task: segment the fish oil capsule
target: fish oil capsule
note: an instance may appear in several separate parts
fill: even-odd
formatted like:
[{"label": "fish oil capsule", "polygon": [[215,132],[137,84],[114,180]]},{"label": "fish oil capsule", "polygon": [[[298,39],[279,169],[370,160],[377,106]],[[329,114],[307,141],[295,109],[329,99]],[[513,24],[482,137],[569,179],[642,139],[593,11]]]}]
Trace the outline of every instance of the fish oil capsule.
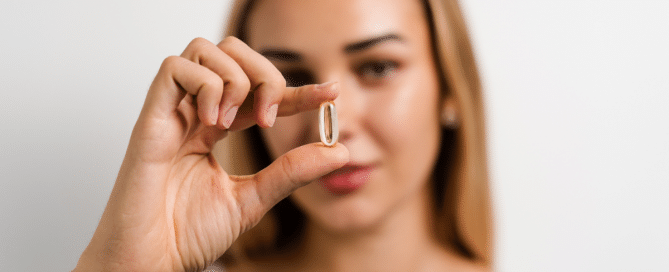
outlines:
[{"label": "fish oil capsule", "polygon": [[328,101],[321,104],[319,111],[319,129],[321,142],[326,146],[330,147],[335,145],[338,140],[339,133],[336,108],[333,102]]}]

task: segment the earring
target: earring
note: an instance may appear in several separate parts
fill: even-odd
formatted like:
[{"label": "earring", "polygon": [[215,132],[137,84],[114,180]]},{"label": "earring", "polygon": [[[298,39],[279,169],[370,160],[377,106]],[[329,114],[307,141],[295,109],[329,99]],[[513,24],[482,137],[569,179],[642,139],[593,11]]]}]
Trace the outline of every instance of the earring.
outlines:
[{"label": "earring", "polygon": [[457,112],[453,106],[449,105],[450,106],[445,106],[441,112],[441,125],[446,128],[453,129],[457,128],[459,125],[459,118]]}]

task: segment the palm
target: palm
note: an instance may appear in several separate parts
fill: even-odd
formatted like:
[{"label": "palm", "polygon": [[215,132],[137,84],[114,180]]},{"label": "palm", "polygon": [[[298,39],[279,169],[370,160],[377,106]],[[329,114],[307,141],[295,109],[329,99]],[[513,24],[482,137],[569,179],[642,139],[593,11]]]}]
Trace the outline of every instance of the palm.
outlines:
[{"label": "palm", "polygon": [[208,158],[197,155],[182,158],[183,166],[177,164],[177,167],[190,168],[185,171],[190,174],[183,178],[175,177],[175,183],[182,183],[176,186],[174,195],[169,195],[172,208],[166,210],[168,226],[173,226],[169,235],[165,237],[178,253],[184,267],[201,267],[205,264],[210,263],[224,253],[241,233],[242,215],[238,201],[235,196],[232,182],[227,174],[223,173],[219,165]]},{"label": "palm", "polygon": [[[137,237],[144,237],[142,244],[152,245],[160,244],[170,248],[170,263],[175,266],[190,267],[199,267],[214,260],[223,253],[241,233],[241,224],[249,219],[243,220],[233,181],[210,154],[213,143],[220,138],[225,136],[226,132],[215,127],[207,127],[198,120],[196,109],[187,95],[172,115],[167,118],[150,118],[146,124],[138,124],[139,134],[152,136],[144,138],[138,145],[144,147],[145,151],[138,154],[141,161],[153,161],[152,165],[146,165],[147,168],[157,167],[158,171],[148,171],[147,179],[158,179],[143,183],[155,187],[142,189],[162,198],[145,207],[138,207],[139,210],[146,210],[146,215],[153,218],[153,223],[137,229]],[[160,216],[155,217],[155,209],[161,210]]]}]

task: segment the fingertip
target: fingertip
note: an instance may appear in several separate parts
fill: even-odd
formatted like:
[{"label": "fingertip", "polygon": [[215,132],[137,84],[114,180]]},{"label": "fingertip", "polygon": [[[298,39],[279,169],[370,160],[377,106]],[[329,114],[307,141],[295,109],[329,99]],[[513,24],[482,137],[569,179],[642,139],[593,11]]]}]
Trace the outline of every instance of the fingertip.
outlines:
[{"label": "fingertip", "polygon": [[313,143],[312,145],[316,146],[320,150],[324,157],[330,158],[330,165],[336,169],[341,167],[350,161],[349,154],[349,150],[342,143],[338,143],[333,146],[326,146],[321,143]]},{"label": "fingertip", "polygon": [[221,125],[226,129],[230,128],[238,112],[239,106],[233,106],[224,113],[220,114],[224,114],[220,120],[220,125]]},{"label": "fingertip", "polygon": [[334,147],[329,147],[327,148],[334,149],[336,155],[335,159],[336,158],[339,163],[341,163],[342,166],[350,161],[349,152],[349,150],[342,144],[341,143],[337,143]]},{"label": "fingertip", "polygon": [[254,115],[254,119],[257,125],[262,128],[268,128],[270,127],[267,121],[265,120],[264,116],[265,115],[261,113],[261,110],[257,109],[256,108]]},{"label": "fingertip", "polygon": [[273,104],[262,107],[258,107],[255,111],[254,118],[259,126],[263,128],[268,128],[273,126],[276,120],[277,115],[278,111],[278,104]]},{"label": "fingertip", "polygon": [[217,124],[218,120],[220,106],[217,104],[216,104],[213,109],[211,113],[211,116],[210,125],[212,125],[212,126]]},{"label": "fingertip", "polygon": [[316,91],[327,98],[334,99],[339,95],[339,82],[334,81],[330,81],[330,82],[323,83],[315,86]]},{"label": "fingertip", "polygon": [[207,126],[212,126],[216,124],[217,120],[217,116],[214,115],[214,111],[218,111],[213,106],[212,109],[208,110],[205,107],[201,107],[198,111],[198,119],[199,117],[201,123]]},{"label": "fingertip", "polygon": [[272,104],[267,111],[265,118],[265,119],[267,123],[268,127],[272,127],[274,124],[277,116],[278,110],[278,104]]}]

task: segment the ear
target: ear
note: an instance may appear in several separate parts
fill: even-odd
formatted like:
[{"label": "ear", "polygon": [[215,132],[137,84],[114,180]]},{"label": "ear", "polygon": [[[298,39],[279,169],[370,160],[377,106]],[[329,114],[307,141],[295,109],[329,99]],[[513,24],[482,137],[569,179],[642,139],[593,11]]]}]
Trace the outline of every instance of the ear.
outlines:
[{"label": "ear", "polygon": [[456,101],[453,97],[449,95],[443,99],[441,106],[441,115],[440,117],[441,125],[446,128],[454,129],[458,127],[460,122],[459,113],[459,109]]}]

